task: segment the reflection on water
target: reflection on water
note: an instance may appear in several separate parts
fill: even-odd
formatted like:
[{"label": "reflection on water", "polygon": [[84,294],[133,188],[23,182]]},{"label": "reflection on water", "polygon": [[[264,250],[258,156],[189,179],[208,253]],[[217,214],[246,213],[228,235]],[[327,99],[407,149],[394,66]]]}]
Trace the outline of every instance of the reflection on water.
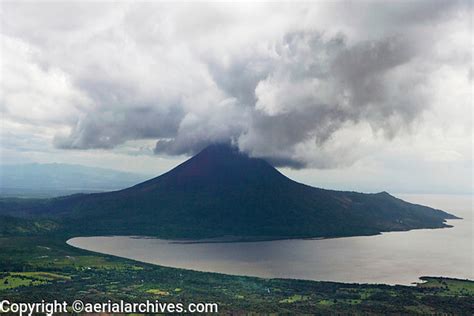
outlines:
[{"label": "reflection on water", "polygon": [[121,236],[105,237],[81,237],[68,240],[69,244],[80,248],[161,265],[204,271],[253,276],[370,283],[407,284],[414,282],[422,275],[455,277],[474,279],[473,267],[472,218],[472,196],[432,195],[399,195],[399,197],[411,202],[427,205],[445,210],[464,219],[448,221],[454,228],[413,230],[408,232],[392,232],[374,236],[354,237],[319,240],[286,240],[259,242],[209,243],[180,244],[158,239]]}]

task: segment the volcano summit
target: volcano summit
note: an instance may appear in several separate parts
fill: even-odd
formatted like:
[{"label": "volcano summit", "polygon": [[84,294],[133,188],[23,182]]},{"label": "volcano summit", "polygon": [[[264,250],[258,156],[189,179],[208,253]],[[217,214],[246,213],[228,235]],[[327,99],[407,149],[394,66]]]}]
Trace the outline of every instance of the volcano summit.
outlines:
[{"label": "volcano summit", "polygon": [[68,234],[97,235],[146,235],[167,238],[204,238],[230,236],[240,239],[264,239],[369,235],[387,231],[399,231],[422,228],[437,228],[448,227],[444,221],[456,217],[440,210],[409,203],[394,197],[387,193],[367,194],[320,189],[296,182],[286,177],[264,160],[250,157],[227,145],[212,145],[165,174],[123,190],[104,193],[74,195],[29,203],[20,207],[7,203],[2,206],[4,215],[47,218],[57,223],[59,228]]}]

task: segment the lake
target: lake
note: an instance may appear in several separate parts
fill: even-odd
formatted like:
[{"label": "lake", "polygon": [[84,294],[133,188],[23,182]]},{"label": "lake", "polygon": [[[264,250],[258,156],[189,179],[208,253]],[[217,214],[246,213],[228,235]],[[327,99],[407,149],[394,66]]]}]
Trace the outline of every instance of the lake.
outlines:
[{"label": "lake", "polygon": [[448,223],[454,228],[413,230],[406,232],[390,232],[374,236],[352,237],[330,239],[308,240],[299,239],[258,242],[212,243],[178,243],[168,240],[128,236],[92,237],[81,237],[69,239],[68,244],[79,248],[159,265],[203,271],[274,278],[285,278],[362,283],[410,284],[418,281],[419,277],[424,275],[474,279],[473,264],[473,196],[437,195],[398,195],[396,196],[408,201],[441,209],[463,218],[462,220],[449,220]]}]

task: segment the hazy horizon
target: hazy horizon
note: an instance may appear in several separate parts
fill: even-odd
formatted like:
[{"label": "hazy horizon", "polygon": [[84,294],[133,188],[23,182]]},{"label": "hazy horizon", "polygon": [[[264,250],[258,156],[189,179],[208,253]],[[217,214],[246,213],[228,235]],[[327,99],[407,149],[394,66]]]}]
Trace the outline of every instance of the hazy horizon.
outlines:
[{"label": "hazy horizon", "polygon": [[[33,163],[0,165],[0,175],[2,179],[0,182],[0,189],[31,189],[43,191],[45,190],[55,195],[68,194],[67,191],[76,192],[97,192],[125,188],[149,179],[162,175],[187,159],[187,158],[175,165],[168,170],[156,174],[150,173],[136,173],[118,169],[97,167],[77,164],[49,163]],[[379,188],[374,185],[367,185],[366,182],[356,179],[352,182],[344,182],[338,183],[338,179],[330,178],[325,180],[313,179],[300,172],[288,169],[284,170],[280,168],[279,171],[291,179],[301,183],[320,188],[368,193],[375,193],[386,191],[394,195],[401,194],[430,194],[437,195],[441,194],[454,195],[473,195],[473,192],[453,191],[455,192],[420,190],[419,191],[387,186],[383,188]],[[107,185],[87,187],[73,182],[74,176],[71,171],[76,172],[86,167],[88,173],[95,172],[97,177],[103,176],[105,172],[108,177],[114,176],[113,181],[118,181],[118,183],[103,181],[103,183]],[[57,167],[55,174],[62,173],[67,176],[70,176],[70,185],[55,193],[59,187],[46,185],[42,179],[38,179],[38,171],[47,172],[51,171],[51,167]],[[16,185],[11,185],[12,179],[5,180],[5,169],[10,167],[9,174],[17,174],[15,181]],[[40,181],[41,185],[36,185],[32,183],[25,184],[29,177]],[[38,168],[35,173],[28,174],[29,168],[33,166]],[[13,191],[7,195],[15,196],[15,194],[26,193],[22,191]],[[69,168],[65,173],[64,167]],[[49,178],[45,174],[42,178]],[[0,192],[0,194],[6,194],[6,192]],[[20,173],[23,178],[19,177]]]}]

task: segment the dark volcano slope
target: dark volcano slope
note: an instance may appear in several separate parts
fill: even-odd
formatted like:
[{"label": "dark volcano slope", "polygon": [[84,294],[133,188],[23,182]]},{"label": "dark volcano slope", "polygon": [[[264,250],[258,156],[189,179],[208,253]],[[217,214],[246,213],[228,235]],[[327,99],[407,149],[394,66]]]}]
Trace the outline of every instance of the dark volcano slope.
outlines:
[{"label": "dark volcano slope", "polygon": [[251,238],[314,237],[366,235],[387,231],[446,227],[445,220],[456,217],[442,211],[405,202],[386,193],[366,194],[319,189],[298,183],[286,177],[262,159],[251,158],[226,145],[213,145],[205,149],[197,155],[165,174],[124,190],[106,193],[76,195],[53,199],[21,209],[21,213],[50,218],[59,221],[68,233],[88,235],[126,234],[181,238],[196,238],[226,236],[235,236]]}]

